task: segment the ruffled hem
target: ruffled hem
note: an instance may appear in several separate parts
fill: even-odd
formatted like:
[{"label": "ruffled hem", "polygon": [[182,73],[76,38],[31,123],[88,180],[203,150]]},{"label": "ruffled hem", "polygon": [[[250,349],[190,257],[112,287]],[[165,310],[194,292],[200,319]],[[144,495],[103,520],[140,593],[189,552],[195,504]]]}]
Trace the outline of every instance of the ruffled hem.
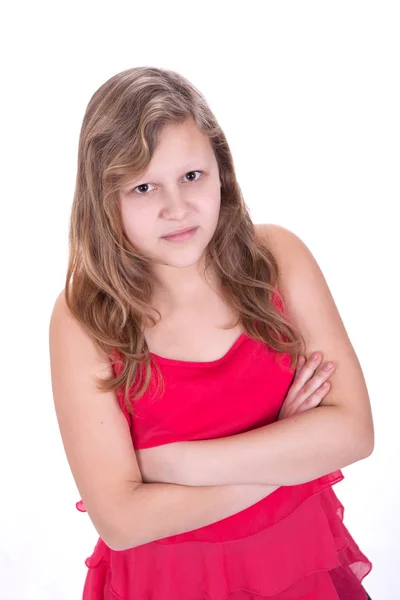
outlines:
[{"label": "ruffled hem", "polygon": [[[366,594],[360,583],[371,570],[372,564],[361,551],[343,523],[344,508],[327,482],[344,479],[339,471],[323,478],[298,486],[282,487],[262,501],[238,514],[203,528],[122,551],[113,551],[99,538],[93,553],[85,562],[89,570],[86,578],[83,600],[126,600],[139,597],[144,600],[170,600],[180,598],[187,600],[247,600],[265,598],[272,600],[345,600],[366,600]],[[234,539],[215,542],[216,537],[227,537],[232,531],[233,518],[240,524],[239,515],[244,523]],[[181,540],[188,534],[195,534],[190,540]],[[254,507],[262,504],[264,509],[257,512]],[[254,522],[247,519],[253,509]],[[222,536],[224,522],[228,533]],[[246,523],[248,534],[243,536]],[[267,510],[267,499],[272,499]],[[259,512],[264,513],[264,520],[259,516]]]}]

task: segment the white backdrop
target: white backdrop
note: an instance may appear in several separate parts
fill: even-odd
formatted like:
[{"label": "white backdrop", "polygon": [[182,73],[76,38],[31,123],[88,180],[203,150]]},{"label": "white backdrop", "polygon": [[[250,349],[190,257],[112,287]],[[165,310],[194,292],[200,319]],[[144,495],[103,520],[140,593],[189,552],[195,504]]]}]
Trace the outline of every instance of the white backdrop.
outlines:
[{"label": "white backdrop", "polygon": [[97,535],[87,514],[76,511],[75,502],[80,499],[66,460],[53,406],[48,349],[48,324],[55,299],[65,284],[68,221],[75,181],[78,136],[84,111],[93,92],[111,76],[127,68],[143,65],[177,70],[202,90],[228,137],[242,191],[254,222],[278,223],[292,230],[306,242],[321,266],[362,366],[370,394],[375,424],[375,449],[372,456],[343,470],[346,479],[333,488],[345,506],[345,524],[374,567],[362,583],[374,600],[392,600],[400,597],[398,570],[400,528],[399,509],[399,390],[397,385],[399,328],[399,182],[400,96],[399,85],[399,2],[376,1],[210,2],[151,3],[146,7],[133,2],[52,3],[39,1],[16,3],[2,9],[1,57],[2,176],[1,229],[2,398],[0,428],[1,483],[0,510],[0,600],[79,600],[86,571],[85,558],[91,554]]}]

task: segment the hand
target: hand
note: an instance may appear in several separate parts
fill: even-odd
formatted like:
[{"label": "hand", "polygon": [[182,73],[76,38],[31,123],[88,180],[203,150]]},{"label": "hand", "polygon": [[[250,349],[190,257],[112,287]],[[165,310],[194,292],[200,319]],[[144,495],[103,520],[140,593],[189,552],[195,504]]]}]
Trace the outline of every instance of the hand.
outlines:
[{"label": "hand", "polygon": [[311,357],[307,362],[304,356],[300,356],[298,360],[294,379],[281,408],[277,420],[283,419],[298,413],[317,407],[328,392],[330,388],[330,383],[326,381],[335,371],[335,366],[332,362],[332,369],[328,371],[324,370],[327,363],[322,363],[319,369],[322,357],[321,353],[312,353],[318,355],[318,360],[314,362]]}]

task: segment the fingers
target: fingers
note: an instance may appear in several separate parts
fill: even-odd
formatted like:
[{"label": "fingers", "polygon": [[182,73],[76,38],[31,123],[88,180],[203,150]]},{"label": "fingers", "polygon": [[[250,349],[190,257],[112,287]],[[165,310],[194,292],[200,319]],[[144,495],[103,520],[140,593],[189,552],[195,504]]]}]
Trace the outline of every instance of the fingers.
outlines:
[{"label": "fingers", "polygon": [[300,372],[300,371],[304,365],[306,361],[305,357],[302,355],[300,355],[297,362],[296,369],[296,373]]},{"label": "fingers", "polygon": [[331,376],[335,369],[334,363],[330,361],[331,362],[324,363],[317,369],[315,369],[313,376],[307,381],[302,389],[299,394],[303,400],[312,394],[322,386],[327,380]]},{"label": "fingers", "polygon": [[291,414],[302,412],[309,410],[318,406],[329,391],[330,387],[331,387],[329,382],[324,382],[316,391],[306,398],[303,402],[298,405],[296,410],[291,411]]},{"label": "fingers", "polygon": [[[334,362],[320,364],[322,359],[321,353],[315,353],[306,361],[304,357],[300,357],[297,364],[295,376],[282,408],[282,412],[286,416],[312,408],[318,405],[330,389],[330,385],[326,380],[331,376],[335,369]],[[332,366],[329,370],[325,370],[328,365]],[[322,387],[326,382],[328,387]]]},{"label": "fingers", "polygon": [[[318,406],[329,391],[331,386],[327,379],[335,372],[335,364],[331,362],[321,364],[322,358],[322,353],[318,352],[314,352],[307,361],[303,355],[298,357],[295,374],[293,381],[282,405],[278,415],[278,420],[292,415],[298,412],[302,412]],[[331,366],[330,370],[325,368]]]},{"label": "fingers", "polygon": [[298,394],[304,388],[307,383],[313,376],[316,370],[320,364],[322,357],[320,352],[315,352],[306,362],[305,357],[301,356],[299,357],[294,379],[288,396],[288,400],[294,399]]},{"label": "fingers", "polygon": [[286,407],[284,413],[285,418],[297,413],[302,412],[309,410],[318,406],[329,391],[331,386],[329,382],[324,382],[321,386],[310,395],[304,399],[301,399],[299,396]]}]

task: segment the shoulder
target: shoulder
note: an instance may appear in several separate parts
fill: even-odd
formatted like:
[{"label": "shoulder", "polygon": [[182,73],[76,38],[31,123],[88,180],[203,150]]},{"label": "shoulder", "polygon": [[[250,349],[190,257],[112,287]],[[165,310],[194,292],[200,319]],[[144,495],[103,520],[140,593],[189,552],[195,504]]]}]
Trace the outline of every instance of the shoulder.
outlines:
[{"label": "shoulder", "polygon": [[303,258],[307,256],[311,259],[311,255],[310,251],[302,239],[292,231],[278,224],[255,224],[256,238],[271,251],[278,261],[280,267],[286,270],[293,261],[293,258],[300,252]]},{"label": "shoulder", "polygon": [[56,298],[53,307],[50,319],[49,327],[50,335],[50,342],[53,342],[57,338],[61,336],[67,331],[74,332],[78,327],[78,325],[67,305],[65,294],[65,290],[62,290]]},{"label": "shoulder", "polygon": [[[277,224],[260,224],[255,227],[258,240],[271,251],[277,260],[279,271],[279,279],[278,284],[279,290],[283,297],[288,310],[288,314],[301,329],[318,329],[321,324],[320,319],[324,317],[329,320],[331,325],[338,325],[340,318],[325,278],[317,261],[310,249],[300,237],[290,230]],[[310,343],[314,347],[314,340],[309,339]]]},{"label": "shoulder", "polygon": [[106,353],[100,348],[87,328],[75,318],[68,306],[65,294],[65,290],[62,290],[55,300],[50,319],[49,328],[49,341],[51,358],[58,364],[60,362],[67,364],[78,359],[82,362],[84,357],[100,365],[100,369],[103,374],[105,369],[108,375],[110,372],[109,360]]},{"label": "shoulder", "polygon": [[336,370],[330,378],[331,389],[322,401],[320,405],[336,405],[345,410],[364,426],[365,437],[371,441],[373,427],[368,392],[361,367],[325,277],[315,257],[304,241],[293,232],[281,226],[273,224],[265,224],[256,226],[257,237],[274,255],[278,263],[279,273],[278,288],[283,301],[287,318],[303,335],[306,345],[306,356],[315,351],[321,352],[324,361],[334,361]]},{"label": "shoulder", "polygon": [[52,311],[50,321],[50,334],[51,338],[62,336],[66,334],[70,337],[79,334],[80,331],[84,336],[84,332],[81,326],[71,313],[66,300],[65,290],[62,290],[56,298]]},{"label": "shoulder", "polygon": [[54,321],[61,319],[66,316],[72,316],[68,308],[65,295],[65,290],[63,289],[56,298],[54,303],[50,321],[51,325]]},{"label": "shoulder", "polygon": [[259,224],[255,226],[257,239],[270,250],[276,259],[279,267],[279,281],[278,286],[281,291],[289,300],[295,295],[298,302],[303,297],[305,302],[310,301],[310,295],[320,292],[326,295],[327,287],[325,279],[315,257],[305,242],[294,232],[280,225],[274,224]]}]

